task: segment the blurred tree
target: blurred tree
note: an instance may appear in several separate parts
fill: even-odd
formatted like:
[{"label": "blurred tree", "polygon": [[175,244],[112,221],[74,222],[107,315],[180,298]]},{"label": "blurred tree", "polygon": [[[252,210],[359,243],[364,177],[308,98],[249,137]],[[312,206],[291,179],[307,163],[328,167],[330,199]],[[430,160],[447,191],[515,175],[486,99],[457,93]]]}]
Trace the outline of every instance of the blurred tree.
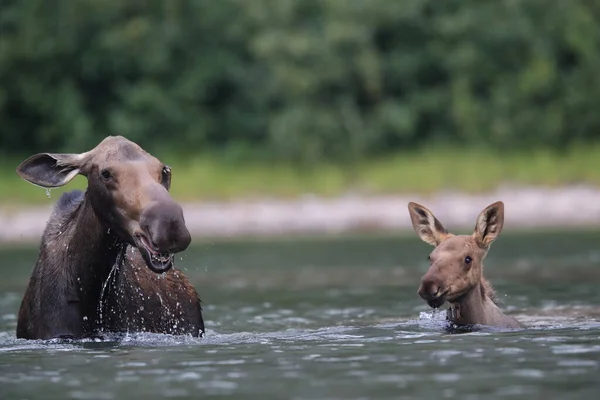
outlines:
[{"label": "blurred tree", "polygon": [[0,152],[66,151],[90,148],[107,134],[122,134],[150,149],[185,153],[214,152],[233,160],[249,158],[289,158],[303,164],[323,159],[345,162],[419,146],[431,140],[448,145],[493,146],[500,149],[522,149],[543,145],[561,149],[575,141],[600,139],[600,82],[596,70],[600,60],[600,3],[583,0],[506,0],[491,2],[480,0],[243,0],[82,0],[4,0],[0,5]]}]

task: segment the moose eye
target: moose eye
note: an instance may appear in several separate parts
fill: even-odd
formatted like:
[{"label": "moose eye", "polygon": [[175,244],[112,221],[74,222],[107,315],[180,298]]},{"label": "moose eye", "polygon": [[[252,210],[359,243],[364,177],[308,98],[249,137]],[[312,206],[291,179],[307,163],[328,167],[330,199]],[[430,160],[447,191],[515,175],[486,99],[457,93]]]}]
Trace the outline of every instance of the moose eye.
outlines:
[{"label": "moose eye", "polygon": [[103,169],[100,174],[103,180],[108,181],[111,179],[112,179],[112,175],[110,171],[107,169]]},{"label": "moose eye", "polygon": [[470,264],[472,262],[472,258],[470,256],[466,256],[465,258],[465,262],[466,264]]},{"label": "moose eye", "polygon": [[162,174],[161,178],[162,180],[162,184],[168,189],[170,188],[171,176],[171,167],[165,165],[162,170]]}]

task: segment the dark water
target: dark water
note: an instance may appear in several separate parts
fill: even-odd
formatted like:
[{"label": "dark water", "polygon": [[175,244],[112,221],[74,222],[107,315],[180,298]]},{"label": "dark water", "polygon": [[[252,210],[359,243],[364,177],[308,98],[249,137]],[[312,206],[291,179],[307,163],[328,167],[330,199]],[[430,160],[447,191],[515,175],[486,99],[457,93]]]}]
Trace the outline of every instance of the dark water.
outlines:
[{"label": "dark water", "polygon": [[385,237],[295,240],[271,242],[200,244],[185,253],[177,263],[192,279],[203,299],[208,332],[204,339],[135,334],[105,342],[70,343],[25,341],[15,339],[16,313],[36,256],[36,249],[0,250],[0,399],[143,399],[166,398],[387,399],[444,398],[481,399],[596,399],[600,394],[600,232],[502,235],[486,259],[486,274],[493,283],[507,311],[529,326],[523,331],[505,332],[489,330],[466,334],[445,334],[440,314],[433,315],[416,294],[419,277],[427,267],[426,256],[431,248],[412,237]]}]

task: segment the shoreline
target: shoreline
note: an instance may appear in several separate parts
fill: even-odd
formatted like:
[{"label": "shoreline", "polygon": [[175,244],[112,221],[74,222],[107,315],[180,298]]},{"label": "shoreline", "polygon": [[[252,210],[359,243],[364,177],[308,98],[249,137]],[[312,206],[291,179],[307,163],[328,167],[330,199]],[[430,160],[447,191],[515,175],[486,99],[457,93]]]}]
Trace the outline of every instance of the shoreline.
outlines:
[{"label": "shoreline", "polygon": [[[204,202],[182,203],[187,226],[193,238],[204,239],[267,237],[320,234],[325,235],[383,232],[399,233],[413,230],[406,205],[411,200],[428,207],[441,221],[449,231],[467,233],[473,229],[477,215],[488,205],[499,200],[505,203],[505,230],[564,228],[587,228],[600,227],[600,188],[587,185],[574,185],[556,188],[536,187],[502,187],[484,194],[469,194],[444,190],[430,196],[402,194],[381,196],[347,195],[334,198],[323,198],[307,195],[292,200],[266,199],[240,200],[225,202]],[[39,242],[47,221],[57,199],[52,199],[47,206],[40,206],[8,211],[0,206],[0,244],[34,244]]]}]

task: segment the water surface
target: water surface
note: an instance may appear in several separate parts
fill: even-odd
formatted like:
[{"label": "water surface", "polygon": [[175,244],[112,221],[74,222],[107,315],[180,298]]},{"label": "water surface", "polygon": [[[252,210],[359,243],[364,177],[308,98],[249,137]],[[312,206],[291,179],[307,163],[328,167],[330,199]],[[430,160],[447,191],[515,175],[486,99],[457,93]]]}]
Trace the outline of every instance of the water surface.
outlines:
[{"label": "water surface", "polygon": [[572,232],[537,234],[502,234],[486,259],[486,274],[496,289],[504,310],[528,325],[524,331],[499,331],[488,329],[476,333],[446,334],[441,313],[432,313],[416,294],[419,279],[428,266],[426,257],[431,248],[414,237],[361,237],[297,239],[261,242],[200,243],[181,256],[176,265],[187,273],[200,293],[204,304],[207,333],[203,339],[146,334],[131,334],[101,342],[26,341],[15,339],[16,313],[36,256],[36,249],[0,249],[0,399],[66,399],[193,398],[378,399],[451,398],[472,399],[597,398],[600,393],[600,293],[600,232]]}]

